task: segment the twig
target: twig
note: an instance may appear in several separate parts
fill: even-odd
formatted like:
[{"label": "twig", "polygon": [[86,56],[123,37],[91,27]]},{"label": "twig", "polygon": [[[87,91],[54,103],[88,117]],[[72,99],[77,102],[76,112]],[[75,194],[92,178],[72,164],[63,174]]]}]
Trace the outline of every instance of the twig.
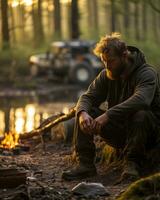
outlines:
[{"label": "twig", "polygon": [[71,109],[68,114],[65,114],[57,118],[52,121],[49,120],[45,125],[40,125],[40,127],[36,129],[31,131],[32,132],[28,132],[21,134],[20,133],[20,138],[21,140],[30,138],[34,136],[39,135],[46,132],[51,129],[51,128],[55,126],[59,123],[70,119],[74,117],[75,115],[75,107]]}]

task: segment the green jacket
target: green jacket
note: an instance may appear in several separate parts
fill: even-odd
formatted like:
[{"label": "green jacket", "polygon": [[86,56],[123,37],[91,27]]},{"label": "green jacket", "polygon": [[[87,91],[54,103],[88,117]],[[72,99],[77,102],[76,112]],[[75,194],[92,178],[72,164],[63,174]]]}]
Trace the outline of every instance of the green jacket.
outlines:
[{"label": "green jacket", "polygon": [[109,119],[126,119],[131,116],[136,112],[140,110],[151,110],[156,117],[158,123],[160,124],[160,86],[159,82],[158,73],[150,66],[146,63],[144,55],[140,50],[135,47],[128,46],[129,51],[133,54],[133,64],[130,69],[128,76],[124,79],[116,80],[111,80],[107,78],[105,69],[100,72],[100,73],[90,85],[87,91],[80,97],[76,107],[77,114],[78,113],[83,110],[89,113],[92,107],[99,107],[102,102],[107,101],[108,103],[108,110],[106,110]]}]

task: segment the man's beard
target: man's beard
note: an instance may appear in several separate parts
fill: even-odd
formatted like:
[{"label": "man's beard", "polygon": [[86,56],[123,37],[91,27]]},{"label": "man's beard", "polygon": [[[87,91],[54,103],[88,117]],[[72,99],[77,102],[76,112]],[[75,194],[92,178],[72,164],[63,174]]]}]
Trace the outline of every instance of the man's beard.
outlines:
[{"label": "man's beard", "polygon": [[112,80],[117,80],[121,78],[122,73],[123,73],[125,68],[125,64],[121,65],[117,68],[119,69],[111,70],[107,68],[106,71],[107,77]]}]

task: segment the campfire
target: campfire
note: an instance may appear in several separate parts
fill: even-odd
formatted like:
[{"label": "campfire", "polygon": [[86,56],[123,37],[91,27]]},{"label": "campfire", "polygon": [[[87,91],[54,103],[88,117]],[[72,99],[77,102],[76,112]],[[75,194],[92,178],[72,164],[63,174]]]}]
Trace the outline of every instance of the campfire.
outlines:
[{"label": "campfire", "polygon": [[12,149],[16,147],[19,143],[19,134],[14,132],[8,132],[10,133],[5,133],[5,136],[3,140],[1,141],[0,146],[1,148],[8,149]]},{"label": "campfire", "polygon": [[30,149],[31,148],[27,145],[22,144],[20,141],[20,134],[19,134],[15,132],[8,132],[10,133],[5,133],[4,138],[0,143],[0,154],[3,155],[7,156],[18,155],[21,153],[28,152]]},{"label": "campfire", "polygon": [[1,142],[0,140],[0,154],[4,154],[4,152],[8,151],[9,153],[12,152],[12,154],[18,154],[22,151],[29,151],[29,146],[25,146],[24,143],[26,143],[25,141],[32,137],[36,136],[40,137],[41,141],[43,144],[44,147],[44,134],[51,130],[51,128],[64,121],[70,119],[75,116],[75,107],[71,108],[72,109],[65,108],[63,113],[61,112],[53,115],[44,120],[37,128],[32,130],[33,131],[25,132],[20,132],[20,130],[14,131],[8,132],[10,133],[5,133],[4,138]]}]

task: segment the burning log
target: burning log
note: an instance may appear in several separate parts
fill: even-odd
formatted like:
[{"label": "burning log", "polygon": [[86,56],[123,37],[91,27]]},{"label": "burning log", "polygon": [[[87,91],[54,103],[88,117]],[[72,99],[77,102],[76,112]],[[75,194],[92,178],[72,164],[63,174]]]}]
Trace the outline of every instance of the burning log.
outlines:
[{"label": "burning log", "polygon": [[19,134],[12,132],[8,132],[10,133],[5,133],[4,137],[3,138],[0,142],[0,148],[12,149],[13,148],[18,145],[19,135]]},{"label": "burning log", "polygon": [[0,142],[0,153],[4,152],[2,151],[5,150],[11,150],[15,148],[19,143],[18,141],[19,139],[19,134],[14,132],[8,132],[10,133],[5,133],[3,138]]},{"label": "burning log", "polygon": [[34,136],[41,135],[41,134],[46,132],[61,122],[68,120],[74,117],[75,116],[75,112],[76,110],[74,106],[73,108],[71,108],[67,114],[62,114],[62,113],[58,116],[55,118],[55,116],[52,116],[48,118],[43,122],[42,123],[37,129],[30,131],[32,132],[27,132],[22,134],[21,133],[19,138],[22,139],[20,140],[32,138]]},{"label": "burning log", "polygon": [[0,142],[0,154],[3,155],[7,156],[12,155],[19,155],[22,151],[22,153],[26,152],[30,150],[30,147],[20,143],[19,138],[20,134],[19,134],[15,132],[8,132],[10,133],[5,133],[3,138]]}]

